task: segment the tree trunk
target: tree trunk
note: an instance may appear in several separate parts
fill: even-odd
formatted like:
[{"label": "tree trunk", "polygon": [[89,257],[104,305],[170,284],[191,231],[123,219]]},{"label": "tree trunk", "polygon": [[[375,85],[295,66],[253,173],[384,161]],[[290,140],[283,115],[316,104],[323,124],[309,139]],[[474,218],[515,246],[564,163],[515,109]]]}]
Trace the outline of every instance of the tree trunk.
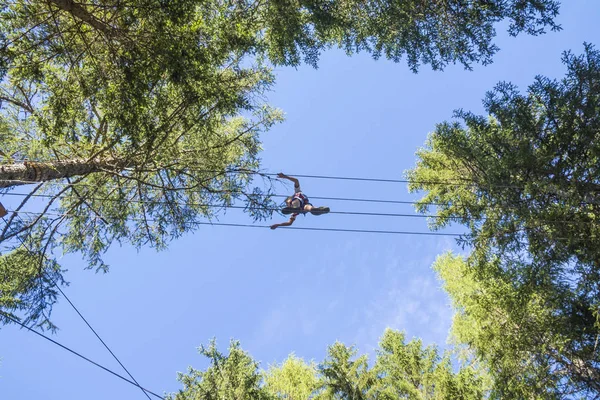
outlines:
[{"label": "tree trunk", "polygon": [[27,161],[23,163],[17,163],[0,166],[0,188],[6,188],[10,187],[54,180],[110,170],[110,171],[119,172],[133,163],[121,159],[88,160],[80,159],[71,159],[73,160],[42,162],[33,162]]},{"label": "tree trunk", "polygon": [[50,3],[55,5],[61,9],[69,13],[74,17],[83,21],[110,37],[114,36],[115,30],[111,27],[98,19],[79,4],[71,0],[46,0]]}]

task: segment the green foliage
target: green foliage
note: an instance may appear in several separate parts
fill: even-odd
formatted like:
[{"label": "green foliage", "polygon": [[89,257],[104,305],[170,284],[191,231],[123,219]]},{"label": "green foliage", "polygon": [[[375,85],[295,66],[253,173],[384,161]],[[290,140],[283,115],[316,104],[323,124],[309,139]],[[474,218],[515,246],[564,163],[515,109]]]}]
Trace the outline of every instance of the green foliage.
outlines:
[{"label": "green foliage", "polygon": [[461,367],[457,373],[453,372],[447,353],[440,359],[437,349],[431,345],[424,349],[420,340],[405,341],[404,334],[388,329],[382,338],[374,368],[369,368],[366,355],[356,357],[356,350],[338,342],[329,347],[327,358],[318,365],[307,363],[293,355],[280,365],[272,366],[262,374],[263,380],[259,379],[256,363],[239,348],[239,343],[232,342],[227,357],[217,352],[212,341],[208,349],[201,348],[201,353],[209,358],[210,364],[205,372],[190,369],[189,374],[180,374],[179,379],[185,386],[174,396],[168,398],[177,400],[200,399],[230,399],[234,392],[241,398],[302,400],[315,399],[322,400],[345,399],[349,400],[374,399],[483,399],[487,392],[481,375],[470,366]]},{"label": "green foliage", "polygon": [[[44,1],[10,1],[1,8],[0,29],[6,41],[0,47],[8,72],[0,86],[0,160],[7,165],[24,159],[33,162],[31,181],[44,181],[36,172],[53,169],[53,162],[68,160],[75,163],[65,178],[34,187],[30,194],[47,196],[29,207],[29,196],[15,211],[41,211],[43,216],[28,214],[12,215],[0,235],[4,251],[9,252],[21,244],[18,239],[27,240],[34,253],[58,254],[78,251],[86,258],[88,267],[106,271],[108,267],[102,259],[103,253],[115,242],[164,249],[169,241],[197,228],[196,222],[212,218],[224,207],[242,200],[254,219],[266,219],[274,205],[265,186],[252,189],[253,171],[259,169],[260,134],[282,119],[282,113],[263,103],[261,96],[272,85],[273,75],[263,62],[248,62],[247,57],[252,55],[248,43],[257,34],[240,26],[238,30],[229,29],[235,14],[223,3],[172,2],[165,8],[158,2],[101,3],[67,11]],[[51,305],[38,297],[38,304]],[[94,172],[78,173],[84,167]],[[96,22],[86,23],[92,16]]]},{"label": "green foliage", "polygon": [[404,333],[387,329],[380,343],[380,348],[374,369],[379,378],[373,391],[376,399],[413,399],[417,400],[426,399],[479,399],[484,398],[486,392],[483,379],[472,367],[468,366],[459,369],[458,373],[453,372],[450,356],[446,353],[441,358],[435,345],[423,348],[421,340],[415,338],[406,344]]},{"label": "green foliage", "polygon": [[[4,253],[17,247],[19,237],[31,242],[35,253],[53,254],[82,252],[89,268],[108,270],[101,256],[114,242],[164,249],[170,240],[198,228],[197,221],[216,216],[216,211],[237,201],[244,202],[253,219],[268,218],[273,207],[268,184],[253,188],[254,171],[259,170],[260,134],[282,119],[282,113],[264,104],[264,93],[271,88],[274,80],[270,65],[298,65],[303,61],[316,67],[320,51],[336,45],[351,53],[365,51],[397,61],[404,57],[415,72],[421,63],[430,64],[436,70],[456,61],[469,68],[473,62],[488,63],[495,52],[493,23],[508,19],[511,33],[540,34],[545,28],[558,29],[553,20],[559,11],[556,0],[465,1],[461,0],[435,2],[387,0],[383,2],[270,0],[266,1],[179,0],[166,2],[157,0],[98,0],[82,3],[60,0],[6,0],[0,7],[0,163],[12,168],[27,160],[27,174],[15,180],[0,173],[1,188],[26,182],[46,182],[29,192],[46,196],[42,216],[31,215],[22,222],[13,215],[0,235]],[[58,178],[47,178],[59,162],[70,162]],[[16,211],[40,211],[39,205],[29,207],[27,198]]]},{"label": "green foliage", "polygon": [[486,272],[475,271],[460,257],[446,255],[436,260],[435,267],[440,275],[457,311],[453,324],[453,334],[457,342],[467,344],[488,367],[494,380],[494,398],[516,398],[557,399],[586,390],[585,385],[577,385],[567,379],[577,355],[570,349],[572,339],[578,340],[579,333],[571,332],[567,315],[555,313],[556,309],[569,300],[552,290],[545,291],[531,282],[518,283],[508,274],[496,269],[495,274],[491,271],[492,264]]},{"label": "green foliage", "polygon": [[410,68],[416,72],[420,64],[430,64],[433,69],[442,69],[450,63],[459,63],[470,69],[472,63],[490,63],[494,54],[498,49],[492,42],[495,35],[494,23],[507,19],[511,36],[524,31],[530,34],[542,34],[546,26],[556,30],[561,29],[553,22],[558,13],[558,2],[545,0],[539,1],[474,1],[455,0],[440,2],[404,1],[390,0],[382,1],[271,0],[265,8],[265,39],[268,57],[276,64],[297,65],[302,59],[315,67],[321,50],[330,46],[340,47],[350,54],[366,50],[376,58],[383,56],[396,62],[405,58]]},{"label": "green foliage", "polygon": [[275,398],[281,399],[296,400],[307,399],[318,392],[320,383],[317,377],[317,369],[314,363],[306,363],[292,354],[280,365],[271,366],[266,372],[264,378],[265,389]]},{"label": "green foliage", "polygon": [[168,399],[179,400],[208,400],[269,399],[270,397],[265,389],[260,384],[263,377],[258,370],[258,364],[252,360],[250,356],[240,348],[239,342],[231,341],[229,348],[229,354],[225,355],[219,352],[216,347],[216,343],[213,339],[208,347],[201,346],[199,352],[210,360],[210,366],[204,371],[196,370],[190,367],[187,374],[178,373],[178,380],[185,386],[174,397],[169,395]]},{"label": "green foliage", "polygon": [[460,110],[455,115],[464,121],[464,126],[457,122],[439,124],[423,149],[419,150],[417,167],[407,173],[412,191],[426,191],[416,208],[422,212],[435,209],[436,219],[431,221],[432,228],[439,229],[456,221],[470,229],[463,242],[474,249],[466,261],[449,258],[438,261],[437,267],[460,314],[455,323],[458,340],[466,344],[485,360],[493,373],[500,397],[563,398],[567,395],[597,396],[600,392],[600,357],[596,345],[600,332],[597,315],[600,304],[600,229],[597,222],[600,215],[600,149],[598,138],[600,127],[600,52],[587,43],[583,55],[563,54],[568,75],[560,81],[538,76],[525,94],[520,94],[511,83],[501,83],[486,96],[484,103],[488,118]]},{"label": "green foliage", "polygon": [[370,398],[370,390],[374,383],[375,377],[374,373],[368,367],[367,356],[363,355],[355,358],[357,351],[352,347],[348,347],[338,341],[328,348],[328,356],[323,363],[319,365],[319,371],[323,379],[325,390],[325,398],[332,399],[347,399],[358,400]]},{"label": "green foliage", "polygon": [[2,316],[7,315],[13,318],[19,318],[14,312],[24,313],[26,317],[22,322],[26,324],[35,323],[43,329],[54,329],[55,327],[50,321],[47,312],[47,305],[55,302],[58,294],[54,283],[62,284],[62,279],[58,265],[54,262],[45,258],[40,254],[35,254],[30,252],[22,246],[7,255],[0,255],[0,309],[0,322],[4,324],[11,322]]}]

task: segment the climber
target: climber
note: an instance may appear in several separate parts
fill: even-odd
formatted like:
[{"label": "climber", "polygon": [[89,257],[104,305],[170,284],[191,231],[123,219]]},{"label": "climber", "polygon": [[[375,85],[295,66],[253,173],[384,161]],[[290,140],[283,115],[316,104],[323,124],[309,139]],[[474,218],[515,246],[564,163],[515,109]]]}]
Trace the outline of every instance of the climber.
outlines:
[{"label": "climber", "polygon": [[292,225],[296,218],[300,213],[305,214],[309,212],[314,215],[321,215],[329,212],[330,211],[329,207],[314,207],[309,201],[308,197],[302,193],[298,179],[286,175],[280,172],[277,176],[283,179],[288,179],[294,183],[294,195],[287,197],[285,201],[286,205],[281,211],[284,214],[292,214],[288,222],[270,225],[270,229],[275,229],[282,226],[288,226]]}]

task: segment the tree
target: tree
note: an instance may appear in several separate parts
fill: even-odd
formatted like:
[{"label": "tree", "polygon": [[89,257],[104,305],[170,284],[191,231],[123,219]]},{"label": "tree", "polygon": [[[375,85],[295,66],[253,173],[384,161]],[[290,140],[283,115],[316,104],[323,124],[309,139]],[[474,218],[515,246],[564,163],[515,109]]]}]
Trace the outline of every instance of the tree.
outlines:
[{"label": "tree", "polygon": [[289,400],[302,400],[311,398],[319,392],[319,387],[320,383],[317,374],[316,364],[312,363],[307,363],[291,354],[281,365],[275,365],[270,367],[265,373],[264,382],[266,390],[275,398],[279,398]]},{"label": "tree", "polygon": [[[184,389],[178,392],[176,400],[209,399],[229,399],[228,395],[239,388],[238,395],[253,393],[256,397],[236,397],[241,398],[265,398],[263,393],[268,393],[272,399],[302,400],[315,399],[323,400],[334,399],[346,399],[350,400],[371,399],[483,399],[487,390],[482,376],[470,366],[461,366],[456,374],[451,367],[448,353],[440,359],[436,346],[423,347],[420,340],[414,339],[407,344],[403,333],[387,328],[381,340],[374,368],[369,368],[366,355],[356,357],[357,351],[353,348],[337,342],[328,348],[326,360],[316,366],[292,355],[283,363],[272,367],[262,375],[264,380],[257,379],[257,364],[239,348],[239,343],[231,342],[229,356],[224,356],[216,351],[212,341],[209,352],[201,347],[201,353],[210,358],[210,365],[204,373],[190,368],[189,374],[180,374],[179,380],[184,384]],[[230,392],[222,391],[225,386]],[[217,369],[223,372],[216,374]]]},{"label": "tree", "polygon": [[[90,268],[108,269],[101,256],[115,241],[164,248],[169,240],[197,228],[197,222],[240,199],[255,219],[266,218],[273,210],[267,187],[249,188],[259,166],[260,134],[282,119],[281,113],[264,104],[262,96],[274,82],[269,65],[297,65],[304,61],[316,67],[320,51],[336,45],[351,53],[363,50],[398,61],[404,56],[413,71],[423,62],[438,70],[456,61],[468,68],[475,62],[488,63],[497,49],[492,43],[495,22],[509,19],[511,35],[522,31],[532,34],[560,28],[553,22],[559,8],[555,0],[525,0],[427,3],[422,1],[340,2],[182,0],[165,2],[154,0],[119,1],[105,0],[80,3],[70,0],[8,0],[0,8],[0,187],[5,192],[21,185],[28,193],[14,209],[0,233],[4,254],[23,247],[48,265],[56,253],[80,252]],[[31,198],[45,201],[30,207]],[[51,307],[40,296],[37,301]]]},{"label": "tree", "polygon": [[451,363],[450,355],[446,353],[440,357],[436,346],[428,346],[424,348],[420,339],[414,339],[406,344],[404,333],[392,330],[387,328],[380,342],[374,369],[378,377],[374,391],[376,399],[412,399],[416,400],[427,399],[483,399],[487,391],[484,379],[477,370],[470,366],[461,366],[458,372],[454,372]]},{"label": "tree", "polygon": [[34,254],[22,247],[0,258],[0,304],[2,308],[0,312],[0,317],[7,315],[14,319],[18,316],[14,313],[21,313],[26,316],[22,323],[37,323],[52,328],[49,318],[48,304],[52,304],[56,299],[58,295],[56,284],[64,284],[59,264],[52,260],[41,260]]},{"label": "tree", "polygon": [[558,290],[547,282],[540,284],[534,276],[529,279],[515,279],[514,274],[503,270],[496,262],[491,262],[486,270],[474,269],[461,257],[447,254],[438,258],[434,266],[444,281],[444,287],[450,296],[456,311],[452,328],[453,340],[459,345],[466,345],[489,371],[493,382],[492,398],[522,398],[541,399],[594,398],[599,394],[597,360],[592,346],[581,337],[585,335],[576,324],[577,313],[581,310],[568,310],[576,301],[569,289]]},{"label": "tree", "polygon": [[199,352],[209,359],[210,364],[206,371],[196,370],[190,367],[187,374],[179,373],[177,379],[185,386],[177,394],[166,397],[171,400],[230,400],[247,399],[266,400],[271,398],[268,393],[261,384],[262,376],[258,369],[258,364],[245,352],[240,347],[239,342],[231,341],[229,347],[229,354],[225,355],[219,352],[216,347],[216,343],[213,339],[208,347],[201,346]]},{"label": "tree", "polygon": [[[412,191],[426,191],[416,208],[423,213],[436,206],[431,225],[435,230],[456,221],[470,229],[462,244],[473,246],[473,251],[460,271],[468,271],[448,290],[471,323],[472,335],[480,333],[474,326],[496,323],[496,351],[489,348],[492,340],[464,341],[488,359],[500,380],[513,376],[526,364],[533,368],[529,374],[535,382],[549,384],[534,392],[543,398],[548,390],[560,397],[563,392],[590,392],[600,395],[600,356],[596,350],[600,329],[600,248],[598,219],[600,215],[600,149],[598,138],[600,127],[600,54],[591,44],[585,44],[585,53],[577,57],[568,51],[562,55],[568,74],[560,81],[538,76],[525,94],[520,94],[512,83],[501,83],[487,95],[484,104],[489,117],[479,116],[460,110],[455,115],[464,121],[465,127],[457,122],[439,124],[423,149],[419,150],[417,166],[407,174]],[[510,327],[514,345],[519,347],[519,351],[507,352],[501,334],[503,327]],[[488,302],[471,306],[463,292],[470,291]],[[490,307],[500,316],[493,320]],[[521,381],[522,386],[532,388],[529,382]]]},{"label": "tree", "polygon": [[[45,265],[52,265],[53,253],[81,252],[90,268],[108,269],[101,256],[114,241],[164,248],[168,241],[198,227],[196,223],[238,200],[245,200],[248,210],[255,218],[266,218],[274,204],[260,189],[247,188],[258,166],[259,134],[281,119],[281,113],[264,105],[259,97],[273,81],[270,71],[260,62],[244,65],[249,49],[240,45],[246,32],[230,30],[224,4],[210,3],[216,14],[198,8],[194,14],[195,2],[172,2],[167,9],[156,3],[129,3],[125,8],[109,3],[83,7],[71,2],[12,2],[2,6],[1,31],[3,35],[2,54],[6,72],[0,92],[1,181],[5,191],[24,184],[35,184],[12,211],[0,233],[4,253],[26,249]],[[48,291],[41,289],[21,294],[49,309],[53,302],[41,296]],[[58,269],[39,268],[39,274],[56,274]],[[50,324],[46,318],[34,321]],[[27,264],[17,269],[27,271]],[[12,258],[12,263],[24,258]]]},{"label": "tree", "polygon": [[336,342],[328,348],[328,356],[318,367],[323,382],[325,399],[332,399],[364,400],[372,398],[372,388],[375,382],[376,376],[373,371],[369,369],[366,354],[355,358],[357,352],[354,347],[349,347],[340,342]]}]

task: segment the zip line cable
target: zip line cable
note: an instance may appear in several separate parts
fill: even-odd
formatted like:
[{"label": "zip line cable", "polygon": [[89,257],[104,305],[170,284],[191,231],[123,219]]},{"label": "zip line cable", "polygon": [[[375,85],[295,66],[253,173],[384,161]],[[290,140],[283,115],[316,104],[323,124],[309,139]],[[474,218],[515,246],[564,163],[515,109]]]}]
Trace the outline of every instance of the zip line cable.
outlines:
[{"label": "zip line cable", "polygon": [[[455,233],[425,232],[401,231],[374,230],[358,229],[328,228],[304,227],[280,227],[279,229],[283,228],[293,230],[327,231],[342,232],[369,233],[390,234],[411,235],[434,236],[439,236],[460,237],[464,235]],[[261,228],[270,228],[270,225],[261,225],[245,224],[231,223],[209,222],[191,221],[185,223],[192,225],[202,225],[221,226],[238,227]],[[45,215],[58,216],[56,217],[67,216],[68,214],[55,213],[49,212],[45,213],[24,211],[19,211],[20,214]],[[153,219],[134,218],[128,218],[127,222],[157,222]]]},{"label": "zip line cable", "polygon": [[[452,221],[477,221],[477,219],[470,217],[451,216],[443,217],[438,215],[424,214],[388,213],[353,211],[331,211],[327,214],[368,216],[396,217],[407,218],[428,218],[437,219],[446,218]],[[235,209],[248,209],[249,207],[244,206],[192,203],[185,203],[185,205],[192,206],[199,206],[212,208]],[[541,222],[550,223],[560,223],[580,225],[583,224],[595,224],[594,221],[553,220],[552,220],[542,219]],[[127,203],[146,204],[169,204],[169,201],[132,200],[128,200]],[[100,198],[90,197],[91,200],[118,202],[118,199]],[[256,207],[254,209],[269,211],[280,211],[280,208]],[[52,198],[52,195],[34,194],[30,197],[35,197]],[[24,193],[8,193],[5,195],[20,196],[28,196]],[[20,212],[40,215],[42,213],[29,212]],[[283,195],[276,195],[279,197],[290,197]],[[415,202],[407,202],[409,201],[400,204],[408,203],[415,204]],[[315,196],[310,197],[314,199],[319,199]],[[350,201],[352,199],[343,199]],[[487,219],[481,218],[482,221]],[[342,198],[334,198],[341,200]],[[381,200],[374,200],[378,202]]]},{"label": "zip line cable", "polygon": [[[422,184],[442,185],[451,186],[478,186],[477,182],[473,182],[472,180],[464,179],[456,181],[420,180],[397,179],[381,178],[349,177],[345,176],[314,175],[300,174],[286,174],[286,175],[299,178],[355,181],[387,183]],[[233,173],[264,176],[267,177],[275,177],[279,174],[258,171],[239,169],[241,170],[229,170],[223,171],[199,169],[187,167],[183,169],[199,172],[212,173],[216,173],[220,176]],[[496,184],[490,185],[482,184],[482,186],[498,188],[504,188],[521,189],[525,186],[502,184]],[[4,182],[29,183],[38,183],[38,181],[6,180],[0,180],[0,183]],[[21,163],[28,160],[19,160]]]},{"label": "zip line cable", "polygon": [[[418,204],[437,206],[444,205],[440,203],[433,203],[427,202],[423,203],[419,203],[415,201],[390,200],[376,199],[355,198],[333,197],[310,196],[310,199],[325,200],[337,201],[356,202],[378,203],[397,204],[415,205]],[[30,194],[24,193],[5,193],[0,195],[1,196],[27,196]],[[31,194],[30,197],[52,198],[52,195],[38,194]],[[274,194],[270,197],[283,198],[291,197],[289,195],[279,194]],[[255,195],[251,193],[230,191],[232,194]],[[116,199],[97,199],[100,200],[106,200],[111,201]],[[270,195],[260,195],[266,197]]]},{"label": "zip line cable", "polygon": [[[331,211],[327,214],[351,215],[374,216],[396,217],[419,218],[440,218],[439,216],[433,215],[405,214],[407,213],[384,213],[370,212],[348,211]],[[199,206],[213,208],[238,209],[246,209],[249,207],[243,206],[212,204],[190,203],[184,203],[188,206]],[[158,201],[128,200],[127,203],[146,204],[169,204],[169,201]],[[266,211],[280,211],[280,208],[254,207],[254,209],[258,209]],[[118,199],[100,198],[93,198],[92,196],[91,200],[118,202]],[[51,198],[51,195],[32,195],[32,197],[40,197]],[[28,196],[26,194],[18,193],[11,193],[10,195]],[[449,217],[450,219],[459,218],[461,217]],[[285,198],[289,196],[281,196]]]},{"label": "zip line cable", "polygon": [[[346,177],[317,175],[308,175],[296,174],[295,177],[304,178],[313,178],[322,179],[368,181],[381,182],[404,183],[409,183],[412,181],[404,180],[400,180],[373,178]],[[394,217],[441,218],[441,216],[433,215],[398,214],[392,213],[358,212],[350,211],[332,211],[331,214],[356,215]],[[327,230],[345,232],[386,233],[409,234],[422,235],[435,233],[399,231],[386,231],[357,229],[319,228],[287,228],[291,229],[314,230]],[[379,202],[392,202],[402,204],[419,204],[416,202],[407,202],[367,199],[328,198],[324,197],[311,197],[314,199],[322,199],[352,201]],[[238,170],[234,171],[203,171],[206,172],[215,172],[221,175],[229,173],[241,173],[258,174],[264,176],[277,176],[278,174],[249,171]],[[203,204],[194,204],[190,203],[189,205],[193,205],[209,207],[246,209],[250,207]],[[570,221],[543,221],[541,222],[562,223],[590,223],[587,221],[578,222],[569,220]],[[148,203],[153,204],[169,202],[157,202],[138,200],[128,200],[134,203]],[[269,227],[265,226],[235,224],[227,224],[227,226],[238,226]],[[447,218],[451,220],[463,221],[465,218],[452,216]],[[54,196],[39,194],[34,194],[30,197],[54,197]],[[250,195],[256,195],[252,193],[248,193],[229,191],[229,193],[234,193]],[[119,201],[115,199],[100,198],[99,201]],[[278,209],[270,209],[262,207],[262,210],[269,211],[278,211]],[[6,193],[5,195],[26,195],[19,193]],[[441,205],[434,203],[419,203],[425,205]],[[274,197],[290,197],[285,195],[271,195]],[[208,223],[200,223],[198,224],[219,225],[216,223]],[[452,236],[462,236],[459,234],[446,234]],[[84,184],[80,186],[94,186],[90,184]],[[451,184],[447,182],[438,182],[441,184]],[[472,221],[474,218],[466,218],[466,220]],[[161,188],[150,188],[158,190]],[[221,193],[228,193],[228,191],[224,191]],[[265,197],[269,195],[258,195]],[[438,232],[434,235],[440,235]]]},{"label": "zip line cable", "polygon": [[55,286],[76,312],[103,345],[107,350],[123,369],[127,374],[135,383],[142,391],[149,400],[150,398],[146,392],[139,384],[137,381],[119,359],[113,352],[87,320],[80,312],[77,308],[71,301],[60,287],[59,285],[55,283]]},{"label": "zip line cable", "polygon": [[[382,182],[393,183],[411,183],[407,180],[404,180],[381,178],[346,177],[318,175],[287,174],[285,175],[296,177],[304,178],[327,179],[362,181]],[[189,166],[184,168],[187,170],[192,170],[197,172],[216,173],[223,175],[230,173],[235,173],[266,176],[278,176],[278,174],[244,169],[234,170],[227,170],[223,171],[217,170],[211,170],[191,168]],[[27,162],[42,164],[45,162],[37,161],[25,158],[26,159],[13,160],[13,164],[23,164]],[[24,182],[20,180],[0,180],[0,182],[8,182],[12,181],[17,182]],[[7,163],[0,163],[0,165],[10,165]]]},{"label": "zip line cable", "polygon": [[[403,204],[414,205],[419,204],[415,201],[388,200],[374,199],[351,198],[329,197],[324,197],[312,196],[309,198],[320,200],[344,201],[357,202],[383,203],[394,204]],[[438,203],[422,203],[420,204],[428,205],[439,206],[444,204]],[[284,195],[276,195],[273,197],[282,197],[286,198],[290,196]]]},{"label": "zip line cable", "polygon": [[[284,229],[297,230],[322,231],[339,232],[369,233],[382,234],[414,235],[433,236],[461,237],[461,234],[453,233],[427,232],[397,231],[376,230],[354,229],[330,228],[300,227],[295,227],[283,227]],[[223,226],[236,227],[261,228],[270,228],[270,225],[256,225],[246,224],[224,223],[196,222],[190,222],[190,224]]]},{"label": "zip line cable", "polygon": [[[139,386],[139,384],[129,371],[123,364],[99,335],[66,294],[57,283],[55,280],[50,279],[53,284],[85,323],[103,345],[123,369],[135,383],[135,384]],[[17,237],[21,243],[29,253],[34,254],[25,243],[23,240]],[[142,391],[146,397],[150,400],[150,398],[146,392],[142,388]],[[24,222],[18,214],[17,213],[18,218],[23,222]],[[7,223],[6,219],[3,217],[4,222]]]},{"label": "zip line cable", "polygon": [[[461,234],[451,233],[429,232],[396,231],[376,230],[354,229],[328,228],[300,227],[284,227],[284,229],[299,230],[321,231],[338,232],[370,233],[379,234],[413,235],[434,236],[461,237]],[[232,226],[242,227],[265,228],[270,228],[270,226],[262,225],[226,224],[228,223],[198,223],[196,224],[209,225]]]},{"label": "zip line cable", "polygon": [[1,316],[8,319],[33,333],[45,339],[66,350],[79,357],[96,366],[134,386],[136,386],[146,393],[154,396],[162,400],[165,400],[165,398],[149,390],[113,371],[99,364],[62,344],[39,332],[22,323],[4,312],[0,312]]},{"label": "zip line cable", "polygon": [[[469,233],[460,234],[456,233],[430,232],[400,231],[377,230],[359,229],[329,228],[303,227],[286,226],[277,228],[280,229],[298,230],[313,231],[342,232],[361,233],[386,234],[426,236],[440,236],[461,238],[469,235]],[[268,225],[258,225],[231,223],[209,222],[190,221],[185,223],[191,225],[204,225],[217,226],[236,227],[259,228],[263,229],[271,227]],[[554,240],[572,240],[579,241],[597,238],[593,235],[585,239],[560,237],[554,238]],[[153,219],[134,218],[126,221],[145,222],[157,222]],[[525,228],[507,232],[503,232],[503,234],[513,234],[533,229],[531,228]],[[39,215],[43,213],[29,212],[21,212],[19,213]],[[52,213],[45,214],[56,216],[63,216],[66,214]]]},{"label": "zip line cable", "polygon": [[60,285],[55,285],[64,297],[90,329],[107,350],[113,357],[133,381],[142,391],[149,400],[150,398],[146,390],[141,387],[137,381],[114,353],[89,323],[86,319],[79,311],[77,308],[71,301],[59,286]]},{"label": "zip line cable", "polygon": [[[411,183],[410,181],[406,180],[395,179],[377,178],[350,177],[331,176],[313,175],[291,174],[285,174],[291,177],[303,178],[322,179],[339,180],[362,181],[374,182],[393,183]],[[278,174],[272,173],[265,173],[255,172],[259,175],[272,176],[278,176]]]},{"label": "zip line cable", "polygon": [[[294,227],[287,226],[277,228],[280,229],[300,230],[317,231],[346,232],[363,233],[390,234],[409,235],[432,236],[443,236],[460,238],[470,235],[467,233],[462,234],[456,233],[430,232],[400,231],[377,230],[359,229],[331,228],[301,227]],[[219,226],[238,227],[261,228],[270,228],[270,225],[261,225],[245,224],[231,223],[209,222],[190,221],[185,224],[194,225],[204,225]],[[130,218],[126,221],[137,222],[157,222],[153,219],[135,218]],[[562,237],[553,238],[556,240],[575,240],[577,241],[597,238],[593,235],[585,239],[578,239]],[[534,228],[524,228],[502,233],[505,234],[513,234],[530,230]],[[43,213],[37,212],[19,211],[19,213],[37,215],[42,215]],[[55,216],[66,216],[69,214],[51,213],[44,214]]]},{"label": "zip line cable", "polygon": [[[450,181],[424,181],[400,179],[375,178],[353,177],[319,175],[289,174],[285,174],[291,177],[319,179],[338,180],[356,181],[389,183],[420,184],[433,184],[451,186],[477,186],[477,184],[471,180],[464,179],[456,182]],[[244,172],[254,174],[266,176],[276,176],[279,174],[271,173],[265,173],[250,171],[238,171],[244,174]],[[484,185],[489,187],[508,188],[518,189],[523,187],[512,185],[497,185]],[[200,171],[203,172],[217,172],[215,171]]]}]

